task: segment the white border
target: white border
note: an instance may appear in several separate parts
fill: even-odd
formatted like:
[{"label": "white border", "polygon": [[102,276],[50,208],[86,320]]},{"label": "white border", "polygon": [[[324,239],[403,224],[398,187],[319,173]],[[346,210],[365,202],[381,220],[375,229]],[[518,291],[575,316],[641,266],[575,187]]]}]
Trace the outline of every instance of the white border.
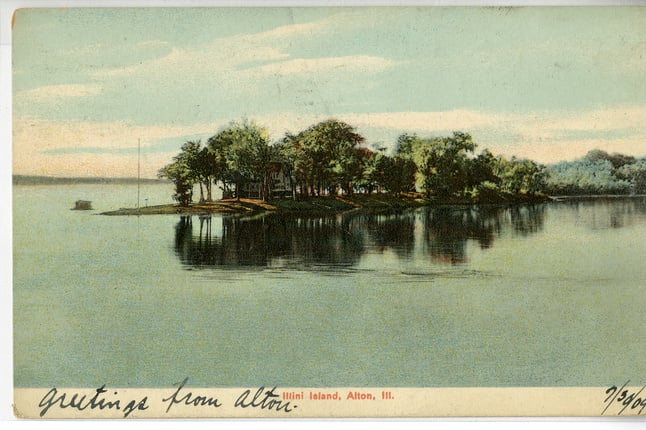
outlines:
[{"label": "white border", "polygon": [[322,428],[334,425],[370,428],[382,428],[388,425],[404,425],[409,428],[426,428],[430,425],[442,428],[455,428],[474,427],[491,429],[516,428],[519,424],[528,429],[542,428],[548,423],[558,429],[573,428],[616,429],[643,428],[643,419],[540,419],[477,419],[374,420],[370,419],[336,421],[332,422],[324,419],[310,420],[305,423],[300,420],[218,420],[215,424],[212,420],[164,421],[134,420],[125,422],[69,421],[28,421],[18,420],[14,417],[11,405],[13,396],[12,349],[12,267],[11,216],[12,212],[11,187],[11,20],[14,9],[20,8],[67,7],[158,7],[275,6],[463,6],[646,6],[646,0],[531,0],[527,1],[447,0],[406,0],[402,1],[386,0],[265,0],[26,0],[1,0],[0,11],[0,202],[5,203],[0,213],[0,255],[7,258],[0,258],[0,330],[2,342],[0,346],[0,419],[4,428],[25,425],[30,427],[51,426],[61,428],[92,427],[109,428],[116,424],[130,426],[150,425],[163,429],[188,424],[201,426],[234,428],[251,425],[266,428],[296,428],[304,425]]}]

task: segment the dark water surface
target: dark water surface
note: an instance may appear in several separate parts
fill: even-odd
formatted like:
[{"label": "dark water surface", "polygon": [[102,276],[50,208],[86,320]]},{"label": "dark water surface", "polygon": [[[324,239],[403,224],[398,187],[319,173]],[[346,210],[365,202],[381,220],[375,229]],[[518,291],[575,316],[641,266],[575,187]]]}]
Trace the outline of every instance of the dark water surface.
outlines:
[{"label": "dark water surface", "polygon": [[[326,217],[262,216],[249,217],[215,216],[205,218],[172,216],[108,217],[68,210],[78,198],[93,200],[97,211],[132,205],[133,186],[80,185],[64,187],[14,186],[14,348],[16,386],[168,386],[189,377],[192,385],[215,386],[606,386],[625,382],[646,383],[646,338],[641,334],[646,307],[646,201],[634,198],[502,208],[485,207],[417,209],[394,215],[345,214]],[[141,190],[149,204],[165,203],[171,191],[166,186],[150,185]]]}]

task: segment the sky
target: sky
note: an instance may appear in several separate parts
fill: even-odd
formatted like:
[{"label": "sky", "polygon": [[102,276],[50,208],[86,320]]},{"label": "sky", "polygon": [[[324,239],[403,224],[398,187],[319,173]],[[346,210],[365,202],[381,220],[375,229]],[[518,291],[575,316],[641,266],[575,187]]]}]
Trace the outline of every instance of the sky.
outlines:
[{"label": "sky", "polygon": [[392,148],[400,133],[415,133],[423,137],[443,136],[457,130],[471,133],[480,150],[487,148],[495,154],[531,159],[544,163],[580,158],[593,148],[646,156],[646,7],[518,8],[384,7],[332,8],[249,8],[87,8],[25,9],[15,14],[12,36],[13,173],[30,175],[131,177],[137,175],[137,150],[140,142],[142,177],[155,177],[158,169],[169,162],[186,140],[205,140],[233,121],[251,120],[267,129],[273,142],[281,139],[286,132],[296,133],[317,122],[332,118],[347,122],[366,138],[366,146]]}]

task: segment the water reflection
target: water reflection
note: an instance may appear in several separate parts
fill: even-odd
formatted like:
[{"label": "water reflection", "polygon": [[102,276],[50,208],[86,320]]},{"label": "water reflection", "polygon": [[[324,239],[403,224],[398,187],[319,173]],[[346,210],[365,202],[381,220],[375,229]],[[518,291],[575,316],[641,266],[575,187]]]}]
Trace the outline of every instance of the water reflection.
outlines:
[{"label": "water reflection", "polygon": [[175,228],[175,252],[183,265],[196,268],[213,267],[225,268],[254,267],[258,268],[275,267],[317,270],[350,268],[355,267],[366,253],[379,254],[391,251],[398,259],[407,260],[421,258],[433,263],[456,265],[466,263],[468,243],[473,240],[482,250],[492,247],[497,237],[505,230],[525,236],[541,231],[544,221],[545,205],[512,208],[474,207],[460,208],[456,207],[428,208],[396,214],[346,214],[330,216],[304,217],[270,214],[248,217],[200,217],[182,216]]},{"label": "water reflection", "polygon": [[466,246],[469,239],[477,240],[481,248],[490,248],[493,244],[495,236],[501,229],[502,211],[498,209],[476,208],[463,209],[447,207],[423,211],[424,241],[424,248],[430,256],[433,261],[442,263],[459,264],[466,262]]},{"label": "water reflection", "polygon": [[249,218],[225,217],[198,217],[199,227],[194,226],[193,217],[183,216],[176,226],[175,241],[175,251],[183,264],[197,267],[212,266],[235,268],[245,266],[267,267],[272,266],[310,266],[315,265],[338,266],[352,266],[357,263],[364,251],[364,237],[351,226],[352,221],[351,217],[319,218],[302,218],[271,215]]},{"label": "water reflection", "polygon": [[537,206],[521,206],[509,208],[507,211],[512,228],[514,233],[521,236],[526,236],[539,232],[544,228],[546,205],[539,205]]},{"label": "water reflection", "polygon": [[631,226],[641,221],[646,213],[646,198],[631,198],[614,197],[605,199],[597,199],[589,201],[577,201],[560,203],[561,205],[573,211],[576,218],[576,222],[592,230],[621,228]]},{"label": "water reflection", "polygon": [[357,217],[357,227],[365,231],[375,252],[383,253],[388,250],[392,250],[399,258],[408,258],[413,254],[415,246],[415,235],[416,215],[413,211],[408,213],[385,215],[368,215]]}]

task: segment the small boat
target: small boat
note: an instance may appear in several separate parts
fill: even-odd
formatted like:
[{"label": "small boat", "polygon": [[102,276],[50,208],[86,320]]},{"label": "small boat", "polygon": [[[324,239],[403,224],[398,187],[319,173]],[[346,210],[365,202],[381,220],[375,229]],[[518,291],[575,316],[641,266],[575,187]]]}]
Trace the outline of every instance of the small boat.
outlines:
[{"label": "small boat", "polygon": [[74,210],[92,210],[92,203],[91,201],[81,200],[77,200],[75,203],[75,207],[71,209]]}]

